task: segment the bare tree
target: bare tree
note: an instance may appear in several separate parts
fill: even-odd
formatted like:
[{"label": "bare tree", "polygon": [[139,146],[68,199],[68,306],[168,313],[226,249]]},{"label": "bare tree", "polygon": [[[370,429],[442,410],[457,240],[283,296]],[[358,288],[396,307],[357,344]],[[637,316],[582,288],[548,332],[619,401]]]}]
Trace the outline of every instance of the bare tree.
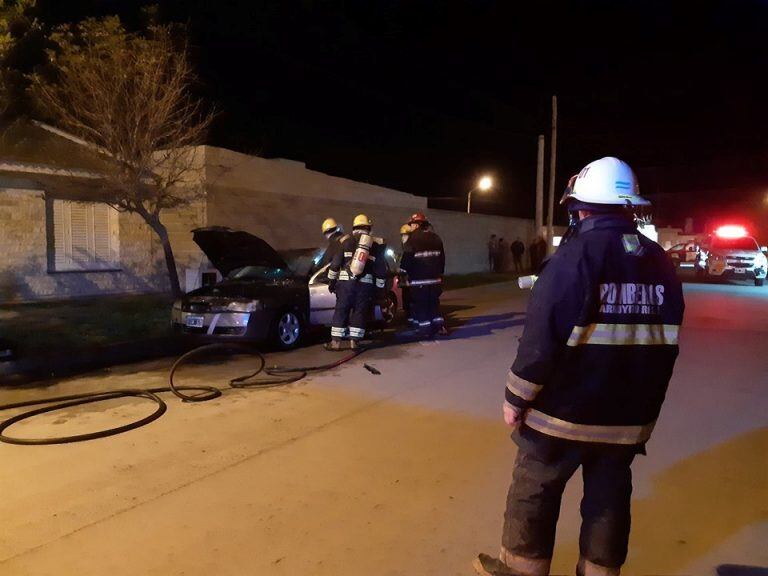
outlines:
[{"label": "bare tree", "polygon": [[47,114],[55,124],[86,141],[107,160],[107,168],[94,200],[104,202],[120,211],[138,214],[158,236],[163,247],[171,288],[175,295],[180,293],[179,280],[168,232],[161,218],[162,210],[182,207],[195,199],[197,193],[188,186],[197,171],[194,146],[202,143],[213,116],[204,111],[201,101],[191,96],[190,89],[196,79],[187,55],[186,45],[177,29],[165,26],[152,26],[145,35],[127,32],[116,16],[102,19],[88,19],[78,24],[59,27],[49,34],[53,47],[49,52],[51,71],[48,75],[38,74],[32,76],[32,92],[42,113]]}]

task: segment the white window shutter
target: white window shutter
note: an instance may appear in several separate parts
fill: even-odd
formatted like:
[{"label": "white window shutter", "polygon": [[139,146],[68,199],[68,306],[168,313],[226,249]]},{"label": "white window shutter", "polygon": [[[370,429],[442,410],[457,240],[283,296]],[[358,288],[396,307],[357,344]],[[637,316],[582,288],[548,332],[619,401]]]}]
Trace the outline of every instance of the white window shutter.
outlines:
[{"label": "white window shutter", "polygon": [[94,219],[93,220],[94,254],[97,266],[105,268],[109,268],[112,262],[110,244],[110,211],[112,210],[109,206],[102,204],[93,206]]},{"label": "white window shutter", "polygon": [[87,270],[91,257],[91,252],[89,249],[89,220],[88,215],[89,209],[89,205],[78,202],[70,202],[71,253],[73,268],[77,270]]},{"label": "white window shutter", "polygon": [[52,204],[53,208],[54,248],[54,266],[56,271],[79,271],[114,269],[119,266],[119,215],[117,211],[105,204],[54,200]]},{"label": "white window shutter", "polygon": [[111,266],[116,268],[119,267],[120,259],[120,235],[120,214],[115,208],[108,207],[109,234],[110,240],[110,255],[109,259]]},{"label": "white window shutter", "polygon": [[54,250],[54,269],[58,271],[65,270],[71,270],[73,265],[72,260],[71,223],[70,212],[70,203],[58,200],[54,200],[52,204],[53,214],[53,218],[54,240],[53,244]]}]

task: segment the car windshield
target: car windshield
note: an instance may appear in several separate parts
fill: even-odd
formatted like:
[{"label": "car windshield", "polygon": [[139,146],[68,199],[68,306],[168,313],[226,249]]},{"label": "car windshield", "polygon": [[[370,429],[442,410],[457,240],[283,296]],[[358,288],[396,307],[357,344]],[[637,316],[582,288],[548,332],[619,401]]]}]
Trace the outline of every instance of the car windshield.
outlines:
[{"label": "car windshield", "polygon": [[287,264],[287,268],[277,268],[268,266],[254,265],[241,267],[233,270],[227,275],[228,279],[249,280],[259,280],[272,281],[291,277],[298,278],[307,278],[311,272],[316,258],[322,255],[322,250],[317,248],[305,248],[280,251],[280,255]]},{"label": "car windshield", "polygon": [[759,249],[755,240],[751,237],[729,238],[718,238],[713,239],[712,249],[729,250],[759,251]]},{"label": "car windshield", "polygon": [[280,251],[280,254],[287,263],[294,276],[302,278],[308,278],[313,271],[316,263],[319,261],[324,251],[322,248],[303,248],[301,249],[296,249]]},{"label": "car windshield", "polygon": [[281,279],[290,276],[290,270],[264,266],[246,266],[232,270],[228,276],[229,279],[248,280],[272,280]]}]

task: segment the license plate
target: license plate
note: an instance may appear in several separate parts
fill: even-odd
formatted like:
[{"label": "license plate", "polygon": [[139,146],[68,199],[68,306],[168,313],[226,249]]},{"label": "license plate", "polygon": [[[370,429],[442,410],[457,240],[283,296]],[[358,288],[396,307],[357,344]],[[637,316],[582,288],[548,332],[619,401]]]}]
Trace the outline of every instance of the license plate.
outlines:
[{"label": "license plate", "polygon": [[734,271],[737,274],[744,274],[746,273],[746,269],[744,268],[735,268]]},{"label": "license plate", "polygon": [[187,327],[194,328],[202,328],[203,326],[204,316],[194,316],[190,315],[186,317],[185,324]]}]

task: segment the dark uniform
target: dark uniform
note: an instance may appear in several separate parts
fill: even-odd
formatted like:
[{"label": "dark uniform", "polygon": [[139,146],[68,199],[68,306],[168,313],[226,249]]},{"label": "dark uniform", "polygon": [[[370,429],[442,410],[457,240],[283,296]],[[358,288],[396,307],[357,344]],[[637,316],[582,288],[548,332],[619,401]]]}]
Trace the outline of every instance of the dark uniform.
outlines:
[{"label": "dark uniform", "polygon": [[320,260],[316,265],[316,270],[322,269],[327,264],[331,263],[335,255],[341,248],[341,243],[347,236],[338,229],[328,237],[328,244]]},{"label": "dark uniform", "polygon": [[373,300],[376,290],[385,290],[387,269],[384,243],[379,239],[374,239],[363,273],[357,279],[351,273],[349,267],[358,245],[359,233],[354,232],[344,238],[330,266],[328,277],[330,281],[330,289],[336,293],[336,303],[331,332],[333,338],[348,338],[358,340],[364,338]]},{"label": "dark uniform", "polygon": [[407,283],[409,291],[410,310],[415,322],[420,330],[436,332],[443,327],[444,321],[439,308],[439,299],[442,292],[441,285],[445,267],[445,255],[442,240],[435,232],[421,228],[412,232],[404,246],[400,266],[407,274]]},{"label": "dark uniform", "polygon": [[616,574],[626,558],[630,526],[631,462],[637,453],[643,453],[660,411],[678,352],[678,332],[683,318],[684,306],[681,284],[662,247],[641,235],[632,221],[619,215],[595,215],[577,223],[574,236],[545,263],[529,301],[524,333],[507,380],[506,402],[525,411],[522,425],[512,434],[519,446],[505,517],[501,559],[511,568],[527,574],[547,574],[552,554],[561,496],[566,483],[579,466],[583,467],[584,490],[578,574],[595,573],[596,567],[606,567]]}]

